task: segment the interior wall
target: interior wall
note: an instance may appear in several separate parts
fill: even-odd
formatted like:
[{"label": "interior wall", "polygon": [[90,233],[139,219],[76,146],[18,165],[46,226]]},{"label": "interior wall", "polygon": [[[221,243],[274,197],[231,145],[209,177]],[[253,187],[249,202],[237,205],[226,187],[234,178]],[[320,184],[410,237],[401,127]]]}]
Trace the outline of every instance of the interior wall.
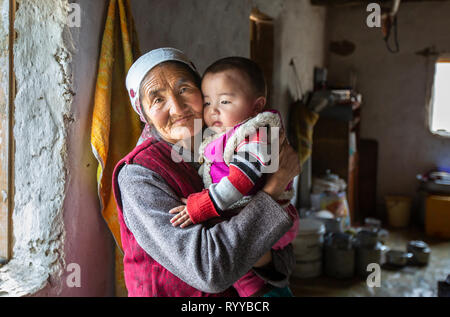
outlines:
[{"label": "interior wall", "polygon": [[142,51],[143,53],[155,48],[169,46],[181,49],[191,58],[201,74],[207,66],[219,58],[235,55],[249,57],[250,51],[250,27],[249,18],[252,7],[256,6],[263,12],[274,18],[275,35],[274,86],[272,107],[279,110],[285,118],[288,112],[290,84],[293,78],[289,66],[289,60],[295,56],[305,89],[312,88],[313,66],[323,66],[324,62],[325,25],[326,11],[325,7],[314,7],[310,5],[308,0],[257,0],[253,1],[231,0],[224,1],[218,0],[168,0],[164,1],[152,0],[146,1],[132,0],[132,8],[135,19]]},{"label": "interior wall", "polygon": [[[61,289],[53,288],[44,289],[38,296],[114,296],[114,242],[107,226],[101,215],[97,190],[96,172],[98,164],[92,153],[90,142],[90,135],[92,119],[93,104],[99,56],[105,20],[108,1],[104,0],[77,0],[72,2],[79,5],[81,14],[80,27],[71,27],[67,35],[73,44],[69,48],[71,53],[72,91],[74,93],[70,113],[64,118],[67,128],[68,178],[64,208],[64,223],[66,234],[64,249],[66,269],[61,278],[63,282]],[[71,263],[79,264],[81,276],[81,287],[69,287],[66,282],[72,272],[66,268]]]},{"label": "interior wall", "polygon": [[[250,24],[249,17],[253,6],[274,19],[274,68],[270,107],[279,110],[285,123],[291,102],[298,97],[296,82],[292,69],[288,64],[294,59],[304,93],[313,88],[313,71],[315,66],[323,67],[325,63],[326,24],[327,8],[311,5],[309,0],[207,0],[167,0],[163,1],[153,0],[144,1],[132,0],[132,8],[143,53],[159,47],[169,46],[181,49],[193,60],[201,74],[209,64],[222,57],[236,55],[250,57]],[[300,178],[302,205],[308,205],[308,199],[302,198],[308,196],[311,183],[311,165],[309,161],[304,164],[302,174]],[[296,178],[294,184],[296,189],[299,183]],[[294,196],[293,203],[298,199]]]},{"label": "interior wall", "polygon": [[389,53],[383,40],[380,28],[370,28],[366,26],[367,13],[365,6],[338,8],[329,8],[328,31],[330,41],[349,40],[357,46],[355,52],[349,56],[344,57],[329,53],[329,78],[331,84],[349,84],[349,69],[354,69],[358,75],[357,88],[363,95],[361,130],[361,137],[377,140],[379,144],[377,193],[380,213],[382,213],[383,197],[387,194],[415,195],[418,183],[415,178],[416,174],[425,172],[437,166],[450,166],[450,139],[432,135],[428,130],[427,93],[427,82],[432,76],[431,61],[414,53],[434,44],[438,51],[450,52],[450,2],[430,2],[428,3],[402,3],[398,14],[398,33],[400,52],[396,54]]},{"label": "interior wall", "polygon": [[[113,268],[112,239],[100,215],[96,184],[96,163],[91,153],[89,138],[93,95],[99,49],[105,14],[105,1],[76,0],[80,6],[81,28],[70,28],[67,23],[70,10],[68,0],[51,0],[29,1],[17,0],[18,7],[14,25],[17,35],[14,47],[14,67],[17,91],[14,117],[15,163],[14,178],[15,184],[14,211],[12,216],[13,234],[13,250],[12,259],[0,269],[0,296],[107,296],[113,294]],[[72,262],[79,267],[80,287],[74,287],[68,281],[73,281]]]},{"label": "interior wall", "polygon": [[[17,85],[16,105],[14,113],[14,138],[15,142],[14,175],[15,190],[14,197],[14,209],[12,217],[13,231],[13,257],[0,271],[0,289],[3,294],[19,296],[33,293],[45,286],[53,274],[56,278],[63,269],[64,263],[63,245],[65,237],[62,218],[66,173],[64,148],[66,144],[63,116],[70,108],[70,99],[65,98],[68,85],[62,84],[67,77],[69,64],[66,46],[62,34],[62,26],[65,14],[64,3],[46,0],[38,2],[19,1],[14,25],[17,35],[14,47],[14,69]],[[40,32],[33,32],[39,26]],[[36,54],[37,48],[40,54]]]}]

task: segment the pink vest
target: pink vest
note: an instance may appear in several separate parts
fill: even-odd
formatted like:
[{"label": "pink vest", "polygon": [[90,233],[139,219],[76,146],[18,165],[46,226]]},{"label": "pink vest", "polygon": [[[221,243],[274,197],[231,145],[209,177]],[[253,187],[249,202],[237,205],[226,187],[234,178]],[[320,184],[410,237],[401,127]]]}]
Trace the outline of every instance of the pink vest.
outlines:
[{"label": "pink vest", "polygon": [[124,221],[122,207],[121,196],[118,184],[118,175],[121,168],[126,164],[138,164],[159,174],[168,184],[178,196],[184,197],[203,190],[203,184],[197,172],[192,166],[185,162],[175,163],[171,157],[171,146],[165,142],[150,138],[135,149],[116,165],[113,175],[113,185],[114,195],[117,203],[122,245],[124,254],[124,276],[129,297],[206,297],[211,296],[222,297],[227,296],[234,297],[238,296],[235,290],[231,288],[222,293],[216,294],[205,293],[190,286],[170,272],[157,262],[140,247],[131,231],[127,227]]}]

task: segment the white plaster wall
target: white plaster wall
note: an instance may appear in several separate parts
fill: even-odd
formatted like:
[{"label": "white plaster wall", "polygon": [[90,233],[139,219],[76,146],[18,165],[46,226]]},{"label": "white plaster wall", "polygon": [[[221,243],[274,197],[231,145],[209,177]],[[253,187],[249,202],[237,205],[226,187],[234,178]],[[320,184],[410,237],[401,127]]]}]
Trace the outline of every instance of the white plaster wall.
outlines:
[{"label": "white plaster wall", "polygon": [[[82,10],[81,29],[75,30],[67,28],[68,0],[42,0],[36,1],[20,0],[14,26],[18,35],[14,48],[17,95],[15,101],[15,118],[14,135],[16,144],[15,161],[15,207],[13,215],[13,257],[9,263],[0,269],[0,291],[2,295],[17,296],[31,295],[38,296],[111,296],[113,289],[113,260],[111,238],[100,215],[95,183],[96,165],[90,152],[89,137],[93,93],[101,34],[104,21],[104,1],[78,0]],[[69,288],[66,282],[66,265],[77,262],[81,269],[81,288]]]},{"label": "white plaster wall", "polygon": [[[9,68],[9,56],[8,52],[9,42],[9,2],[4,0],[0,0],[0,113],[2,116],[6,114],[6,110],[8,101],[9,89],[8,91]],[[4,140],[0,140],[0,146]],[[2,162],[5,157],[1,157]]]},{"label": "white plaster wall", "polygon": [[347,84],[349,71],[352,67],[358,74],[357,88],[363,95],[361,132],[362,137],[375,139],[379,142],[378,175],[377,191],[379,204],[383,204],[383,197],[387,194],[397,194],[414,195],[417,188],[416,174],[425,172],[439,165],[450,166],[450,139],[432,135],[427,129],[427,81],[431,75],[425,58],[414,53],[434,44],[441,51],[450,51],[450,2],[431,2],[429,3],[402,3],[399,12],[398,29],[400,53],[396,54],[389,53],[384,43],[380,29],[370,29],[365,24],[367,13],[364,6],[329,9],[329,40],[348,40],[356,44],[356,51],[348,57],[340,57],[334,54],[329,53],[329,76],[331,82]]},{"label": "white plaster wall", "polygon": [[164,1],[152,0],[146,1],[132,0],[131,5],[137,28],[142,53],[160,47],[169,46],[179,48],[192,58],[199,71],[203,72],[207,66],[217,59],[231,55],[249,56],[249,8],[248,1],[236,0],[221,1],[217,0],[204,1],[200,0],[170,0]]},{"label": "white plaster wall", "polygon": [[15,207],[12,219],[14,243],[12,260],[0,270],[0,290],[10,295],[20,296],[35,292],[45,286],[50,275],[58,278],[64,265],[63,243],[65,236],[62,215],[66,177],[66,134],[63,117],[70,109],[71,97],[68,93],[70,86],[70,77],[69,66],[71,57],[66,47],[62,34],[66,14],[63,2],[44,0],[39,2],[31,1],[18,1],[19,7],[14,25],[18,35],[14,48],[15,52],[15,72],[17,83],[14,135],[16,147],[15,158]]}]

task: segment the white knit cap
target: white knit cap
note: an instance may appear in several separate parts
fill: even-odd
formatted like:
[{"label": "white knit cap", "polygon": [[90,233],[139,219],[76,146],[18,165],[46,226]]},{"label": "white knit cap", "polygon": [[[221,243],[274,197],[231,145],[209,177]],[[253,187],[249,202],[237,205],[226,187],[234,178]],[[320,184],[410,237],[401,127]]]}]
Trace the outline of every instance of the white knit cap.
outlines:
[{"label": "white knit cap", "polygon": [[135,61],[129,70],[126,79],[126,85],[131,101],[131,103],[135,111],[142,117],[142,116],[139,98],[139,92],[141,83],[149,71],[161,63],[169,61],[176,61],[184,63],[192,69],[196,73],[198,73],[194,65],[181,50],[173,48],[160,48],[151,51],[145,54]]}]

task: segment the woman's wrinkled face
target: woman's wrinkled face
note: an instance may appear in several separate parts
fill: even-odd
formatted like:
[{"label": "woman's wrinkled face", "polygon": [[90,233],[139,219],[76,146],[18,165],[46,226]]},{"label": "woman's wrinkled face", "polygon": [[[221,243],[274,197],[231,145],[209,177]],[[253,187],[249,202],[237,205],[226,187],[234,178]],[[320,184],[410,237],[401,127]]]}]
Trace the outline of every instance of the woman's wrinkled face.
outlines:
[{"label": "woman's wrinkled face", "polygon": [[178,141],[185,140],[200,132],[201,124],[198,131],[194,130],[194,119],[202,120],[203,108],[203,103],[201,91],[197,85],[194,76],[187,68],[177,63],[168,62],[157,66],[150,71],[144,79],[141,85],[140,93],[140,97],[144,114],[149,124],[153,125],[163,139],[171,143],[177,143]]}]

